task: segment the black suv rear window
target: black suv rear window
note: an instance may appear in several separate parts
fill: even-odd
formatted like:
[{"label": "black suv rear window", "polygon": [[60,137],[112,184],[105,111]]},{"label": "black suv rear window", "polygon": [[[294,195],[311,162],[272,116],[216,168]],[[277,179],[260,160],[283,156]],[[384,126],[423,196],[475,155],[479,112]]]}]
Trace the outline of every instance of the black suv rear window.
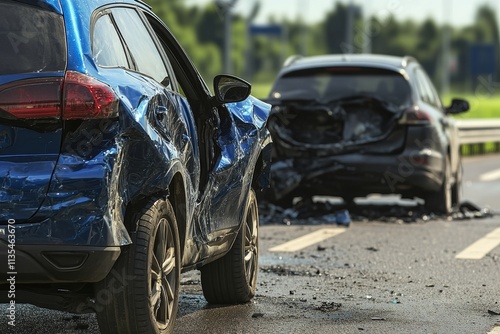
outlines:
[{"label": "black suv rear window", "polygon": [[15,2],[0,1],[0,75],[39,72],[63,71],[66,66],[66,45],[63,19],[61,15],[39,8]]},{"label": "black suv rear window", "polygon": [[317,100],[327,103],[331,101],[339,100],[352,97],[374,97],[386,102],[401,105],[405,105],[409,103],[411,94],[410,87],[407,81],[400,73],[394,71],[377,68],[361,67],[328,67],[324,68],[315,68],[295,71],[286,74],[277,81],[274,86],[271,93],[270,98],[288,100],[286,99],[301,100]]}]

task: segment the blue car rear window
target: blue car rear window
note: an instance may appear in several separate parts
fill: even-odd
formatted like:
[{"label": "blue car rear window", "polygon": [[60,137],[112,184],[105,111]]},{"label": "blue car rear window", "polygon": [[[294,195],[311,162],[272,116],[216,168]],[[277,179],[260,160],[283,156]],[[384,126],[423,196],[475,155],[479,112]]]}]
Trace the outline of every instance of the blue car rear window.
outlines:
[{"label": "blue car rear window", "polygon": [[66,66],[66,43],[63,16],[37,7],[10,1],[0,1],[0,75],[39,72],[63,71]]}]

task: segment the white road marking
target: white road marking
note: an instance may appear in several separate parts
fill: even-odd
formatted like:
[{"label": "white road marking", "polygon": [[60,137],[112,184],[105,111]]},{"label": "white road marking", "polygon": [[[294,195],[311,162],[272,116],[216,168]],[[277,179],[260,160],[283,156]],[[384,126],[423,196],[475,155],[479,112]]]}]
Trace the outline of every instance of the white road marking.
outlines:
[{"label": "white road marking", "polygon": [[498,326],[496,327],[495,327],[489,332],[486,334],[500,334],[500,327]]},{"label": "white road marking", "polygon": [[333,237],[346,231],[346,228],[327,228],[321,229],[311,233],[298,238],[292,240],[280,245],[271,248],[269,251],[276,252],[294,252]]},{"label": "white road marking", "polygon": [[497,247],[500,243],[500,228],[497,228],[488,234],[484,237],[480,239],[475,242],[458,254],[456,256],[457,259],[481,259],[492,250]]},{"label": "white road marking", "polygon": [[483,174],[479,177],[480,181],[492,181],[499,180],[500,178],[500,169],[497,169]]}]

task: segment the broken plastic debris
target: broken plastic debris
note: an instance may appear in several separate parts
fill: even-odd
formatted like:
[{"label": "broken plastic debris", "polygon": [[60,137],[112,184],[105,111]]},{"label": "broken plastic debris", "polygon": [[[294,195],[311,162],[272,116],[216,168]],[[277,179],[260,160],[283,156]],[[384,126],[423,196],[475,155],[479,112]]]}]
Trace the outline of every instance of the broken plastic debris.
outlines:
[{"label": "broken plastic debris", "polygon": [[351,221],[349,214],[350,213],[346,210],[342,210],[336,213],[337,224],[345,226],[349,226],[349,225]]},{"label": "broken plastic debris", "polygon": [[289,225],[293,222],[293,224],[311,224],[309,225],[329,223],[337,224],[337,218],[345,218],[354,221],[367,221],[372,220],[391,223],[419,223],[445,219],[458,220],[487,218],[499,215],[485,208],[482,209],[475,205],[467,201],[462,203],[451,215],[441,216],[430,212],[421,204],[410,205],[402,204],[381,205],[379,204],[358,204],[350,206],[347,211],[345,204],[337,204],[333,202],[325,201],[302,200],[294,204],[293,210],[281,208],[280,206],[263,201],[259,204],[261,224],[278,223],[283,222]]}]

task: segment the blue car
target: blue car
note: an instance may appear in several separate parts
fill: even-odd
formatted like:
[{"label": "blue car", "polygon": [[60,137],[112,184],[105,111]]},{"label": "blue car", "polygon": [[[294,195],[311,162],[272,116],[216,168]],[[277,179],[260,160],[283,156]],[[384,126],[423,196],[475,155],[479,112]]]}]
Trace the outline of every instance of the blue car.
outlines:
[{"label": "blue car", "polygon": [[199,268],[205,298],[212,303],[247,303],[255,294],[258,253],[258,212],[256,195],[269,181],[271,141],[265,125],[271,106],[250,96],[250,84],[229,74],[215,77],[213,95],[194,66],[166,25],[142,1],[0,0],[0,259],[0,302],[9,304],[9,311],[18,302],[77,313],[96,312],[102,333],[171,333],[176,316],[181,272]]}]

